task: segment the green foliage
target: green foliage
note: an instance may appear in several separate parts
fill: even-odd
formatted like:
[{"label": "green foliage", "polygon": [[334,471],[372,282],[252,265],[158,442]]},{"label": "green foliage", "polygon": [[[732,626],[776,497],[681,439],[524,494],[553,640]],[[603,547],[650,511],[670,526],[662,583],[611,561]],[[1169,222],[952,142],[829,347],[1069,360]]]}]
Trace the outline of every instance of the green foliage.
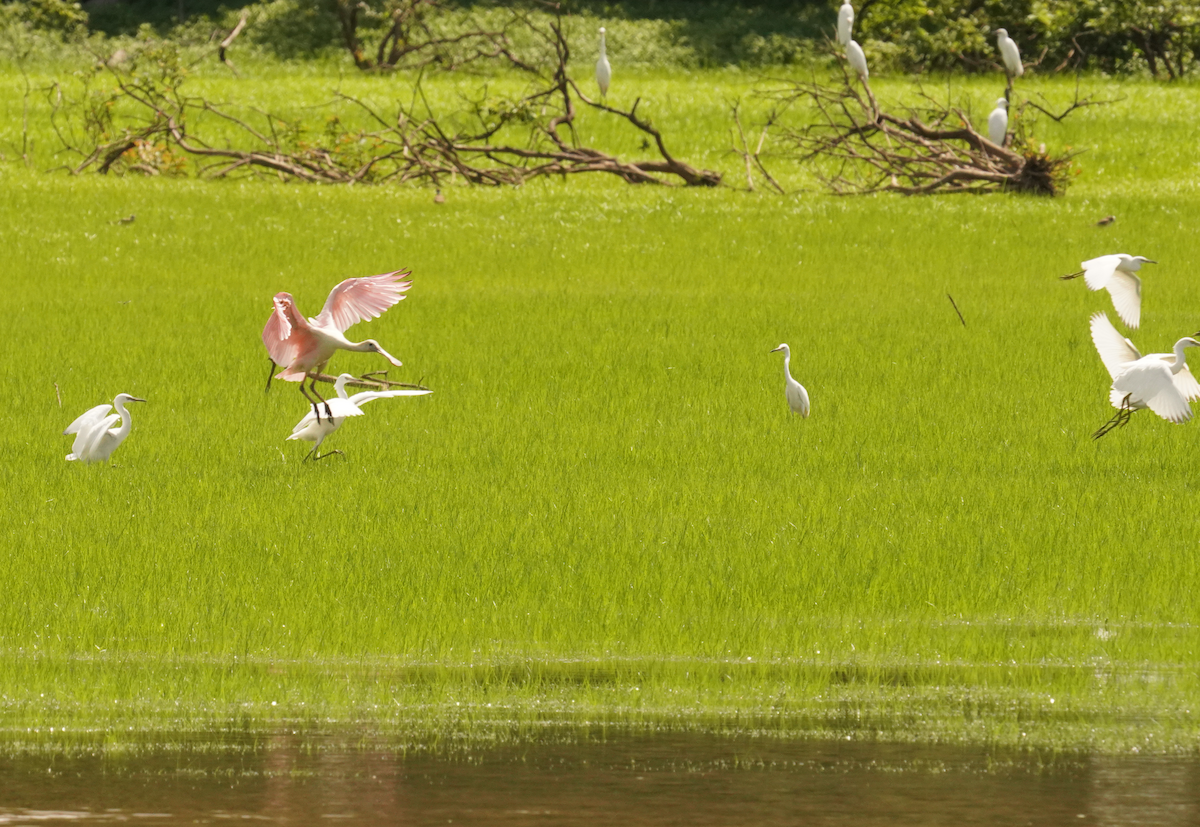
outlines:
[{"label": "green foliage", "polygon": [[65,34],[73,34],[86,25],[88,18],[78,2],[69,2],[69,0],[20,0],[16,2],[7,2],[0,4],[0,26],[19,24],[35,30]]}]

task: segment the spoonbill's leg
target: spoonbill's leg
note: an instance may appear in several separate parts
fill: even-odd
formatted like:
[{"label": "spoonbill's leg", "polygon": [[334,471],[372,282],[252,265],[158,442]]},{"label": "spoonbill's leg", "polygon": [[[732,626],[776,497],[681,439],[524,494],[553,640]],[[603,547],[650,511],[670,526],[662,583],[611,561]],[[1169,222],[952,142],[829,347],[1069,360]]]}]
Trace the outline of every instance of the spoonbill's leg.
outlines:
[{"label": "spoonbill's leg", "polygon": [[324,405],[327,417],[332,422],[333,416],[329,404],[320,394],[317,390],[316,385],[316,378],[310,374],[311,381],[310,384],[310,390]]},{"label": "spoonbill's leg", "polygon": [[300,384],[300,390],[308,402],[312,405],[314,414],[319,425],[320,419],[320,414],[317,401],[313,400],[312,398],[305,389],[303,379]]},{"label": "spoonbill's leg", "polygon": [[267,380],[265,392],[269,392],[274,371],[277,368],[273,360],[269,359],[270,367]]}]

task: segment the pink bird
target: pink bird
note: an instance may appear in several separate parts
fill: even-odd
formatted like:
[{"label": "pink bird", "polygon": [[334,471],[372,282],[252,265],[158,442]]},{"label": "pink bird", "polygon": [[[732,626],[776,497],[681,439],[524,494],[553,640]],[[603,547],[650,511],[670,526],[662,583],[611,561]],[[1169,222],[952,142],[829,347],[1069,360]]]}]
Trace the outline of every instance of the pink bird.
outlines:
[{"label": "pink bird", "polygon": [[[305,379],[312,378],[309,389],[325,407],[327,418],[333,419],[329,406],[316,390],[314,374],[322,372],[336,350],[380,353],[396,366],[403,364],[388,353],[372,338],[356,343],[348,341],[343,332],[357,322],[379,317],[386,310],[405,298],[404,294],[412,285],[408,271],[395,271],[384,275],[345,279],[331,291],[320,314],[306,320],[297,309],[293,297],[287,292],[276,293],[273,300],[274,309],[263,330],[262,339],[271,359],[273,373],[277,365],[285,368],[273,378],[300,383],[300,391],[311,404],[319,422],[318,404],[304,388]],[[269,373],[267,387],[269,391],[271,377]]]}]

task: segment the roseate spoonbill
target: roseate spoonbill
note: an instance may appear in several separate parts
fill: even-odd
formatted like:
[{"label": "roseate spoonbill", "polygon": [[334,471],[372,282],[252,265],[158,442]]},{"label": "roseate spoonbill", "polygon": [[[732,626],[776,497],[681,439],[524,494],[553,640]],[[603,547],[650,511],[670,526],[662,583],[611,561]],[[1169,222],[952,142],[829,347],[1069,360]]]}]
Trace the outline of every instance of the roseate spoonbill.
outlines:
[{"label": "roseate spoonbill", "polygon": [[1015,41],[1009,37],[1006,29],[1000,28],[996,30],[998,46],[1006,72],[1009,78],[1019,77],[1023,75],[1023,68],[1018,47]]},{"label": "roseate spoonbill", "polygon": [[611,66],[606,54],[606,29],[603,27],[599,27],[599,57],[596,64],[595,73],[596,80],[602,96],[606,98],[612,75]]},{"label": "roseate spoonbill", "polygon": [[854,10],[850,2],[846,1],[839,7],[837,26],[837,42],[843,46],[847,46],[851,40],[851,36],[854,17]]},{"label": "roseate spoonbill", "polygon": [[1099,438],[1113,429],[1127,423],[1133,411],[1148,408],[1171,423],[1187,422],[1192,416],[1189,400],[1200,399],[1200,385],[1186,364],[1184,352],[1187,347],[1200,347],[1200,341],[1192,337],[1181,338],[1175,344],[1172,353],[1158,353],[1142,356],[1129,339],[1122,337],[1103,312],[1092,315],[1090,326],[1093,342],[1112,379],[1110,402],[1117,409],[1117,414],[1092,435]]},{"label": "roseate spoonbill", "polygon": [[[63,431],[63,435],[76,434],[71,453],[65,456],[67,461],[80,461],[86,464],[108,461],[111,455],[130,433],[132,422],[131,417],[125,406],[126,403],[147,401],[122,392],[115,397],[112,405],[104,404],[94,407],[78,417]],[[115,406],[117,413],[109,415],[109,410]],[[120,427],[112,427],[120,420]]]},{"label": "roseate spoonbill", "polygon": [[859,44],[855,40],[850,40],[846,47],[846,52],[848,60],[851,66],[861,79],[865,81],[869,74],[864,52]]},{"label": "roseate spoonbill", "polygon": [[1141,279],[1134,274],[1145,263],[1158,263],[1141,256],[1132,256],[1122,253],[1103,256],[1082,262],[1080,271],[1062,276],[1061,280],[1071,280],[1083,274],[1087,288],[1093,291],[1107,289],[1111,296],[1115,310],[1124,323],[1132,329],[1137,329],[1140,321]]},{"label": "roseate spoonbill", "polygon": [[326,403],[332,405],[332,413],[322,421],[312,410],[295,426],[288,440],[298,439],[314,442],[314,447],[306,457],[312,456],[318,460],[333,453],[342,454],[338,449],[321,455],[316,453],[323,440],[339,428],[347,417],[363,415],[360,406],[372,400],[389,397],[416,396],[433,393],[429,390],[415,389],[376,391],[364,391],[348,397],[345,388],[346,383],[357,379],[353,375],[342,373],[335,382],[336,398]]},{"label": "roseate spoonbill", "polygon": [[790,372],[790,347],[784,342],[770,352],[784,351],[785,393],[790,409],[795,413],[799,413],[802,417],[807,418],[810,411],[809,395],[805,388],[793,378]]},{"label": "roseate spoonbill", "polygon": [[994,144],[1001,147],[1005,146],[1005,141],[1008,123],[1007,102],[1006,98],[1001,98],[996,101],[996,107],[988,117],[988,128],[989,140]]},{"label": "roseate spoonbill", "polygon": [[[317,403],[325,401],[316,390],[316,381],[312,374],[322,372],[336,350],[379,353],[396,366],[403,364],[388,353],[373,338],[356,343],[347,340],[343,332],[357,322],[379,317],[383,312],[405,298],[404,294],[412,285],[408,271],[395,271],[387,274],[343,280],[331,291],[320,314],[306,320],[298,310],[291,294],[284,292],[277,293],[273,298],[274,309],[263,330],[262,340],[270,356],[272,374],[277,365],[285,369],[274,377],[300,383],[300,391],[312,405],[314,413],[319,417]],[[304,381],[312,377],[310,390],[316,397],[315,401],[304,388]],[[331,409],[326,404],[326,415],[333,417]],[[269,373],[267,391],[272,378]]]}]

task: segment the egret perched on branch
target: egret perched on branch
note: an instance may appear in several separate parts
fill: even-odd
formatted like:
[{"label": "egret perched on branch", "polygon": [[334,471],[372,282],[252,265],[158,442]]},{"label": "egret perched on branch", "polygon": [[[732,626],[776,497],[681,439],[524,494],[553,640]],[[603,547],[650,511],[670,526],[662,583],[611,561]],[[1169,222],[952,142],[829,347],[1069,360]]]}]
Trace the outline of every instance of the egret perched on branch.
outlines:
[{"label": "egret perched on branch", "polygon": [[[374,276],[346,279],[332,289],[319,316],[305,319],[298,310],[290,293],[278,292],[273,299],[274,309],[262,333],[262,340],[270,356],[273,372],[276,365],[285,368],[275,378],[300,383],[300,391],[313,406],[313,411],[319,419],[318,401],[325,401],[316,390],[316,379],[312,378],[311,391],[316,397],[315,401],[304,388],[305,380],[322,371],[336,350],[379,353],[396,366],[403,364],[388,353],[373,338],[356,343],[347,340],[343,332],[358,322],[378,317],[389,308],[405,298],[404,294],[411,286],[407,270]],[[326,415],[332,417],[332,411],[326,403]],[[271,377],[269,373],[267,387],[269,391]]]},{"label": "egret perched on branch", "polygon": [[348,397],[345,387],[348,382],[357,380],[355,376],[343,372],[335,382],[337,398],[329,400],[327,404],[332,406],[332,414],[322,420],[311,410],[294,428],[287,440],[297,439],[313,442],[315,446],[306,457],[315,455],[317,460],[334,453],[342,454],[337,449],[323,454],[316,454],[322,441],[339,428],[347,417],[364,415],[359,406],[376,399],[393,397],[426,395],[433,392],[425,389],[410,389],[361,392]]},{"label": "egret perched on branch", "polygon": [[848,0],[839,7],[837,26],[837,42],[843,46],[848,46],[851,41],[852,28],[854,17],[854,8]]},{"label": "egret perched on branch", "polygon": [[595,72],[596,80],[602,96],[606,98],[607,92],[610,84],[612,73],[610,64],[606,54],[606,29],[603,27],[599,27],[599,56],[596,66]]},{"label": "egret perched on branch", "polygon": [[848,60],[851,66],[860,78],[865,81],[869,74],[864,52],[859,44],[855,41],[851,39],[846,46],[846,52]]},{"label": "egret perched on branch", "polygon": [[1093,434],[1093,438],[1099,438],[1114,428],[1127,423],[1133,411],[1147,407],[1166,420],[1176,423],[1187,422],[1193,415],[1188,401],[1200,398],[1200,386],[1186,364],[1184,352],[1187,347],[1200,347],[1200,341],[1192,337],[1184,337],[1176,342],[1172,353],[1159,353],[1142,356],[1129,339],[1122,337],[1103,313],[1095,313],[1091,319],[1091,332],[1094,344],[1113,381],[1110,392],[1110,403],[1118,410],[1112,419]]},{"label": "egret perched on branch", "polygon": [[[132,424],[131,417],[124,405],[129,402],[145,402],[146,400],[124,393],[116,395],[112,405],[104,404],[94,407],[78,417],[63,431],[63,435],[76,434],[71,453],[65,456],[67,461],[80,461],[86,464],[105,462],[130,433]],[[109,415],[109,410],[115,406],[117,413]],[[120,420],[120,427],[112,427]]]},{"label": "egret perched on branch", "polygon": [[995,31],[998,39],[998,46],[1007,75],[1011,78],[1023,76],[1023,67],[1018,46],[1014,40],[1009,37],[1005,28],[1000,28]]},{"label": "egret perched on branch", "polygon": [[770,352],[784,351],[785,393],[790,409],[795,413],[799,413],[802,417],[807,418],[810,410],[809,395],[805,388],[793,378],[790,372],[790,347],[784,342]]},{"label": "egret perched on branch", "polygon": [[989,116],[988,123],[989,140],[994,144],[1001,147],[1005,145],[1008,121],[1007,107],[1008,103],[1005,98],[1001,98],[996,101],[996,107]]},{"label": "egret perched on branch", "polygon": [[1110,292],[1115,310],[1124,323],[1132,329],[1138,329],[1140,319],[1141,281],[1134,273],[1145,263],[1158,263],[1141,256],[1132,256],[1123,253],[1101,256],[1081,263],[1082,271],[1059,277],[1063,280],[1071,280],[1083,274],[1087,287],[1094,292],[1105,288]]}]

